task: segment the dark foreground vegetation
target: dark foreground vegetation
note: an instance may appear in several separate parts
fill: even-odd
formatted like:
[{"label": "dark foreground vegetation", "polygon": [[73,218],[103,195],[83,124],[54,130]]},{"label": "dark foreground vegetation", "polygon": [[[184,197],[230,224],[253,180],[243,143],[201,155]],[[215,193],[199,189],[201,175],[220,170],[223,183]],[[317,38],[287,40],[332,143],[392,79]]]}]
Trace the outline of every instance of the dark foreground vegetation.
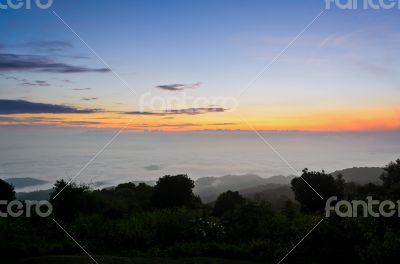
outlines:
[{"label": "dark foreground vegetation", "polygon": [[[214,203],[204,205],[200,198],[193,194],[194,182],[185,175],[167,176],[160,178],[155,186],[131,183],[121,184],[114,188],[93,191],[89,187],[58,181],[55,185],[50,200],[54,207],[53,215],[48,218],[0,218],[0,252],[2,261],[29,263],[90,263],[91,259],[87,257],[72,257],[83,252],[54,221],[56,221],[90,253],[96,255],[120,257],[97,257],[99,263],[245,263],[251,261],[276,264],[291,251],[283,263],[397,263],[400,256],[400,219],[397,213],[391,218],[371,217],[346,218],[335,216],[325,218],[325,200],[332,196],[347,200],[365,200],[369,195],[378,200],[391,200],[395,202],[400,199],[400,159],[387,165],[379,183],[360,185],[345,181],[341,175],[334,176],[321,172],[303,171],[302,178],[292,179],[291,186],[297,202],[287,201],[281,209],[272,208],[266,201],[245,199],[238,192],[228,191],[220,195]],[[11,186],[0,180],[0,200],[13,200],[16,194]],[[323,219],[321,223],[310,233],[309,232]],[[292,251],[291,250],[305,237],[303,241]],[[310,185],[319,193],[314,192]]]}]

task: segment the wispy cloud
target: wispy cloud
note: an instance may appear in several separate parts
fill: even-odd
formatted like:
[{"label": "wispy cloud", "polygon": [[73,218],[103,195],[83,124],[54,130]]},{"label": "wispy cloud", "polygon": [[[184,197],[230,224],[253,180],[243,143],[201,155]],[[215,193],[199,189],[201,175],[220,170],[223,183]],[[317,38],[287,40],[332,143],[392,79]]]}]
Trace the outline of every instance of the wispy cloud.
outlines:
[{"label": "wispy cloud", "polygon": [[3,76],[4,79],[9,80],[14,80],[20,82],[27,82],[28,80],[24,78],[21,78],[14,76],[2,74],[0,72],[0,76]]},{"label": "wispy cloud", "polygon": [[156,164],[152,165],[144,166],[143,168],[148,171],[153,171],[162,170],[163,168],[163,166],[159,165],[154,165]]},{"label": "wispy cloud", "polygon": [[83,114],[99,112],[99,109],[80,109],[64,105],[48,104],[42,103],[38,103],[22,100],[5,100],[1,99],[0,102],[0,114],[6,115],[9,114],[32,114],[47,113],[62,114],[79,113]]},{"label": "wispy cloud", "polygon": [[150,116],[154,116],[165,115],[165,113],[154,112],[142,111],[132,111],[130,112],[124,112],[124,114],[133,115],[139,115]]},{"label": "wispy cloud", "polygon": [[184,114],[193,115],[209,113],[216,112],[225,112],[227,109],[220,107],[209,107],[205,108],[193,108],[179,109],[175,109],[165,110],[164,113],[169,114]]},{"label": "wispy cloud", "polygon": [[0,76],[2,76],[7,80],[13,80],[19,82],[20,85],[29,86],[50,86],[50,85],[47,81],[39,80],[31,81],[25,78],[19,78],[19,77],[2,74],[0,74]]},{"label": "wispy cloud", "polygon": [[83,91],[88,90],[92,90],[92,88],[74,88],[71,90],[78,91]]},{"label": "wispy cloud", "polygon": [[238,123],[227,122],[225,123],[211,123],[207,125],[223,126],[237,125]]},{"label": "wispy cloud", "polygon": [[98,97],[84,97],[86,98],[81,98],[81,100],[85,101],[89,101],[98,100]]},{"label": "wispy cloud", "polygon": [[58,52],[73,48],[73,46],[70,42],[57,40],[53,40],[51,41],[32,41],[22,44],[22,46],[31,48],[35,50],[35,51],[46,52]]},{"label": "wispy cloud", "polygon": [[50,85],[47,81],[37,80],[35,81],[27,81],[23,83],[22,84],[22,85],[29,86],[50,86]]},{"label": "wispy cloud", "polygon": [[98,72],[109,72],[110,70],[106,68],[91,68],[80,66],[75,66],[64,63],[58,62],[48,57],[41,56],[35,55],[26,55],[10,54],[2,53],[0,56],[0,72],[12,71],[16,72],[21,71],[34,71],[38,72],[59,73],[75,73]]},{"label": "wispy cloud", "polygon": [[185,123],[167,124],[163,123],[157,124],[153,124],[143,123],[141,124],[135,124],[131,127],[137,129],[151,129],[173,128],[183,128],[200,126],[202,125],[191,123]]},{"label": "wispy cloud", "polygon": [[201,81],[196,83],[190,84],[184,84],[178,83],[180,84],[165,84],[156,86],[156,88],[158,88],[162,90],[173,91],[179,91],[187,89],[196,88],[202,85]]},{"label": "wispy cloud", "polygon": [[0,125],[35,125],[58,126],[69,126],[78,127],[94,125],[102,124],[101,122],[95,121],[91,121],[67,120],[59,118],[39,117],[31,117],[21,116],[23,117],[15,116],[11,117],[7,116],[0,116]]},{"label": "wispy cloud", "polygon": [[207,107],[205,108],[196,108],[176,109],[172,109],[166,110],[159,112],[139,111],[125,112],[125,114],[134,115],[146,115],[151,116],[151,115],[155,116],[176,115],[194,115],[210,113],[218,113],[227,111],[227,109],[220,107]]}]

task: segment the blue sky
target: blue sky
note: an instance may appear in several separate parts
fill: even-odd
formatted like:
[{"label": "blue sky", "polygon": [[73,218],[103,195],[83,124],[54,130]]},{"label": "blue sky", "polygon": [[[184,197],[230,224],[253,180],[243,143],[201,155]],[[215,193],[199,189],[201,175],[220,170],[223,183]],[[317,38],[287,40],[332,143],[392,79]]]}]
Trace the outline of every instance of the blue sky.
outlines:
[{"label": "blue sky", "polygon": [[[186,92],[194,96],[237,96],[248,83],[266,65],[308,24],[325,8],[325,0],[285,1],[238,1],[234,0],[198,1],[100,1],[56,0],[49,10],[38,9],[0,10],[1,54],[37,55],[49,57],[58,62],[95,69],[105,68],[102,64],[51,11],[61,16],[139,95],[149,91],[155,95],[165,95],[165,91],[157,90],[156,85],[183,83],[188,84],[201,83],[200,87]],[[340,10],[335,8],[326,11],[294,45],[240,98],[241,112],[247,115],[255,113],[255,123],[292,114],[299,113],[309,119],[314,115],[317,120],[323,113],[338,110],[357,115],[385,106],[396,112],[400,93],[399,55],[398,47],[400,43],[399,10]],[[84,108],[100,108],[109,110],[134,111],[138,109],[138,99],[110,72],[89,72],[69,74],[63,73],[7,70],[0,72],[0,99],[22,99],[35,102],[69,105]],[[51,51],[37,44],[57,41],[68,44],[55,51]],[[24,85],[7,75],[31,81],[45,81],[48,86]],[[274,117],[270,115],[271,111],[281,113]]]}]

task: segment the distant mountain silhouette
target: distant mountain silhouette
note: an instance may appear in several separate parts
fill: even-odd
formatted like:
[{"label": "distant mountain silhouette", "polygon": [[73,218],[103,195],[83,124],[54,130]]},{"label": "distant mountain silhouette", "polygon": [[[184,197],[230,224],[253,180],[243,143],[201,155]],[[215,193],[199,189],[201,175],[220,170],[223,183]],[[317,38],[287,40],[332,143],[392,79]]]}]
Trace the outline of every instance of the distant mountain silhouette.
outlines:
[{"label": "distant mountain silhouette", "polygon": [[298,204],[295,200],[293,191],[289,185],[280,185],[271,184],[262,186],[238,191],[246,198],[258,201],[264,201],[269,203],[273,209],[280,209],[284,207],[286,202],[289,200],[294,204]]},{"label": "distant mountain silhouette", "polygon": [[5,179],[6,182],[14,186],[14,188],[21,188],[35,186],[41,185],[47,183],[47,181],[37,179],[33,178],[25,177],[27,178],[13,178]]},{"label": "distant mountain silhouette", "polygon": [[38,201],[43,200],[48,200],[50,197],[50,195],[53,190],[54,189],[47,189],[49,190],[44,190],[29,192],[20,192],[16,194],[18,200],[34,200]]},{"label": "distant mountain silhouette", "polygon": [[383,168],[375,167],[352,167],[354,168],[350,168],[333,172],[331,175],[336,176],[341,173],[346,182],[353,182],[359,184],[375,183],[379,183],[380,182],[379,178],[382,173],[384,172]]},{"label": "distant mountain silhouette", "polygon": [[[220,177],[206,177],[200,178],[195,181],[194,193],[200,196],[204,203],[209,203],[215,201],[220,194],[229,190],[234,191],[239,191],[244,197],[259,200],[267,201],[271,203],[273,207],[282,205],[288,200],[294,201],[293,193],[289,185],[294,176],[284,176],[280,175],[267,178],[263,178],[254,174],[246,174],[244,175],[227,175]],[[383,172],[383,168],[373,167],[355,167],[333,172],[332,175],[337,176],[340,172],[347,182],[354,182],[358,184],[375,183],[379,183],[379,177]],[[47,182],[32,178],[16,178],[5,180],[12,184],[17,188],[40,185]],[[17,197],[22,200],[36,200],[47,199],[52,190],[45,190],[26,193],[17,193]],[[133,181],[134,184],[144,183],[151,186],[155,185],[156,181]]]},{"label": "distant mountain silhouette", "polygon": [[194,192],[200,196],[203,202],[210,202],[215,200],[221,193],[229,190],[234,191],[240,191],[248,189],[248,190],[244,192],[252,192],[261,191],[267,189],[271,189],[279,186],[280,185],[288,185],[294,176],[275,176],[268,178],[263,178],[257,175],[251,174],[244,175],[227,175],[220,177],[210,177],[200,178],[195,181],[195,185]]},{"label": "distant mountain silhouette", "polygon": [[[221,177],[210,177],[200,178],[195,181],[195,187],[194,192],[200,196],[203,202],[207,203],[215,200],[219,194],[228,190],[235,191],[239,191],[244,197],[267,201],[273,204],[280,204],[287,200],[291,200],[294,201],[294,195],[289,185],[294,176],[283,176],[281,175],[268,178],[263,178],[257,175],[251,174],[247,174],[245,175],[228,175]],[[355,167],[336,171],[330,174],[334,176],[342,174],[346,182],[353,182],[358,184],[375,183],[379,183],[379,176],[384,172],[382,168],[376,167]]]}]

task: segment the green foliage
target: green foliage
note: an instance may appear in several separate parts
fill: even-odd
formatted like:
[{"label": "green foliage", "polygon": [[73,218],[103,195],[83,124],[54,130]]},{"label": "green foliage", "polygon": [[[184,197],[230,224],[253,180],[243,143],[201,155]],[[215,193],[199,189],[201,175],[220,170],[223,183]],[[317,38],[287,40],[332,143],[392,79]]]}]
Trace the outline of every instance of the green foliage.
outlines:
[{"label": "green foliage", "polygon": [[[213,208],[202,205],[192,192],[193,182],[185,175],[162,177],[154,188],[144,184],[136,185],[132,183],[121,184],[114,188],[103,190],[91,190],[86,186],[80,186],[62,181],[58,181],[51,196],[51,200],[54,206],[54,216],[68,232],[82,244],[86,250],[92,254],[125,256],[130,258],[98,258],[101,263],[166,263],[237,263],[232,260],[248,260],[266,263],[278,263],[307,233],[306,237],[285,260],[285,263],[397,263],[400,256],[400,221],[397,215],[392,218],[325,218],[312,233],[308,233],[325,216],[321,213],[321,200],[302,179],[296,178],[292,183],[296,198],[301,204],[303,212],[299,212],[291,201],[287,201],[285,207],[279,211],[271,209],[269,204],[247,200],[238,193],[229,191],[220,195]],[[51,219],[35,218],[24,219],[0,218],[0,254],[4,256],[24,258],[28,256],[81,254],[81,250]],[[326,198],[333,195],[346,198],[357,197],[362,199],[372,194],[394,200],[397,196],[398,176],[400,164],[398,160],[385,168],[385,173],[382,177],[383,185],[369,184],[362,186],[344,182],[340,176],[335,178],[322,172],[314,172],[304,171],[303,176],[305,180]],[[87,263],[81,257],[69,258],[70,262],[64,262],[56,257],[28,260],[22,263]],[[188,257],[187,262],[169,259],[175,257]],[[228,261],[214,258],[230,259]],[[202,259],[207,256],[213,259]]]}]

